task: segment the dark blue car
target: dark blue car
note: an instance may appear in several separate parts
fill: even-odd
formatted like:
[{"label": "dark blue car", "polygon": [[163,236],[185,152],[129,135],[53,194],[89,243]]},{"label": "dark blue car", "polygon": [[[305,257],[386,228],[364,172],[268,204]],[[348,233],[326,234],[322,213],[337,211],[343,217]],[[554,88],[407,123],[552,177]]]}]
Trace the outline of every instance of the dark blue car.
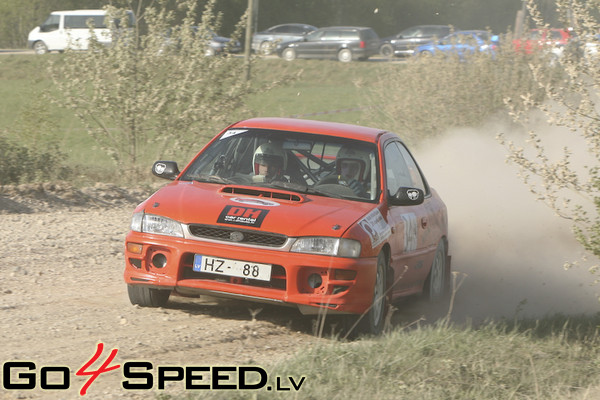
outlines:
[{"label": "dark blue car", "polygon": [[462,61],[465,56],[477,53],[486,53],[495,58],[499,37],[491,34],[487,31],[479,30],[466,30],[452,33],[439,40],[434,41],[418,46],[415,50],[414,54],[418,56],[424,56],[433,55],[441,53],[447,55],[454,55],[459,57]]}]

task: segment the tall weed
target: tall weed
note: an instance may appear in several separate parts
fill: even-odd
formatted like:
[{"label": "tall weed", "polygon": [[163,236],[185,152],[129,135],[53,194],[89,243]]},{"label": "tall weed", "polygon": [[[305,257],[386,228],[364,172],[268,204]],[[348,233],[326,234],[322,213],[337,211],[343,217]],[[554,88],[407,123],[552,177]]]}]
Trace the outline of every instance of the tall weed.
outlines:
[{"label": "tall weed", "polygon": [[439,54],[431,57],[413,57],[405,63],[404,68],[390,69],[380,75],[376,83],[370,87],[368,98],[370,118],[376,120],[378,124],[396,132],[407,142],[414,145],[422,139],[436,136],[451,128],[480,126],[483,122],[505,112],[504,99],[508,97],[518,97],[523,93],[534,93],[538,98],[544,95],[537,87],[527,64],[528,59],[503,48],[495,57],[483,53],[469,56],[464,60]]}]

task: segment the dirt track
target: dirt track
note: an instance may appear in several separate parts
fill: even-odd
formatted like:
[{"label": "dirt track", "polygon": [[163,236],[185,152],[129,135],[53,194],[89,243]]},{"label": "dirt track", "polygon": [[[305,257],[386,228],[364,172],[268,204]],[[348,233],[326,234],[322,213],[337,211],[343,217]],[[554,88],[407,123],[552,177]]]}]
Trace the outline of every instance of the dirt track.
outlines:
[{"label": "dirt track", "polygon": [[[36,390],[0,391],[0,399],[75,398],[88,378],[74,375],[94,354],[99,342],[106,346],[93,370],[108,358],[111,349],[119,349],[111,366],[133,360],[150,361],[155,367],[168,365],[183,366],[257,365],[265,367],[321,340],[313,334],[314,319],[303,317],[295,310],[211,299],[173,299],[167,309],[134,308],[129,302],[122,276],[124,240],[134,206],[151,192],[124,190],[108,184],[77,191],[67,186],[45,184],[0,188],[0,258],[2,262],[0,282],[1,335],[0,358],[3,362],[15,360],[34,362],[37,375],[43,366],[64,366],[70,370],[70,390],[41,392],[38,376]],[[503,154],[497,166],[492,155],[468,148],[476,138],[452,138],[422,156],[430,182],[435,182],[450,211],[451,243],[454,270],[469,275],[455,298],[453,321],[479,321],[518,315],[538,316],[555,312],[584,313],[598,311],[596,288],[589,286],[590,278],[586,271],[564,271],[561,263],[580,253],[568,229],[549,215],[548,210],[533,201],[512,172],[502,174]],[[148,391],[127,392],[121,387],[122,375],[118,370],[101,375],[87,390],[88,399],[149,398]],[[409,302],[398,308],[392,319],[393,326],[407,325],[423,316],[430,321],[446,311],[423,309],[418,303]],[[455,189],[462,176],[468,176],[469,185],[478,191],[465,194]],[[461,163],[446,159],[448,146],[470,153],[458,157]],[[183,390],[182,384],[172,383],[167,388],[167,395]],[[336,326],[326,326],[324,337]],[[254,320],[251,314],[262,308]],[[55,381],[62,376],[54,372]]]},{"label": "dirt track", "polygon": [[[135,307],[129,303],[123,278],[123,244],[133,207],[144,195],[139,192],[129,193],[110,186],[94,188],[85,193],[46,185],[4,190],[0,196],[0,256],[3,262],[0,284],[0,299],[2,343],[0,357],[3,363],[10,360],[33,361],[39,371],[42,366],[68,366],[71,373],[71,388],[68,392],[12,391],[0,390],[0,398],[76,398],[87,378],[75,376],[75,372],[95,354],[97,343],[103,343],[105,347],[97,365],[104,361],[112,349],[119,349],[112,365],[129,360],[145,360],[157,365],[265,365],[290,355],[300,346],[314,341],[310,319],[294,320],[299,315],[295,310],[264,308],[253,322],[248,305],[228,301],[174,299],[168,309],[151,309]],[[86,398],[148,398],[148,392],[127,393],[119,386],[123,376],[118,372],[103,374],[89,387]],[[177,384],[168,393],[178,391]]]}]

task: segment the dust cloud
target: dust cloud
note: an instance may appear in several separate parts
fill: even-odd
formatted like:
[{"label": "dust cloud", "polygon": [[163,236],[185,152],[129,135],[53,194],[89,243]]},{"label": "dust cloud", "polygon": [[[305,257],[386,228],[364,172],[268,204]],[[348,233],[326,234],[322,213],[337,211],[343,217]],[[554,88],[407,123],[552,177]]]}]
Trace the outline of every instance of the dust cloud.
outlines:
[{"label": "dust cloud", "polygon": [[556,216],[547,206],[537,201],[517,175],[517,167],[506,163],[506,149],[494,138],[503,129],[495,125],[482,131],[464,130],[450,132],[431,143],[412,150],[431,186],[438,191],[448,208],[450,249],[453,270],[467,275],[457,293],[452,314],[454,320],[482,321],[488,319],[523,317],[541,317],[558,313],[569,315],[592,314],[600,311],[598,297],[600,286],[593,284],[594,276],[588,272],[588,265],[565,270],[564,263],[580,260],[585,253],[573,237],[569,222]]}]

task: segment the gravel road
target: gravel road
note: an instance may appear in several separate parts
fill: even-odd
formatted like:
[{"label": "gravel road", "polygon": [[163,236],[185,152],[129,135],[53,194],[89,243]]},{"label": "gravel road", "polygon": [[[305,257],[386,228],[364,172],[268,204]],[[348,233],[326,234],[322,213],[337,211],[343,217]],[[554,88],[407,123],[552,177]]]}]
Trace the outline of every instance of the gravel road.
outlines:
[{"label": "gravel road", "polygon": [[[104,349],[97,364],[108,358],[110,350],[119,349],[111,366],[131,360],[145,360],[157,365],[268,365],[291,355],[301,346],[315,342],[310,319],[298,318],[299,313],[294,310],[264,307],[253,320],[251,313],[260,309],[243,303],[206,298],[198,299],[173,299],[168,308],[156,309],[134,307],[129,303],[123,278],[123,247],[132,209],[146,194],[142,190],[128,191],[108,185],[101,185],[81,191],[58,185],[29,185],[0,188],[0,257],[3,261],[0,282],[0,330],[2,334],[1,361],[27,361],[35,363],[37,376],[36,389],[9,391],[0,388],[0,398],[14,399],[45,398],[76,398],[88,378],[74,375],[95,353],[98,343],[103,343]],[[102,374],[87,389],[87,399],[148,398],[148,391],[127,392],[121,387],[122,373],[115,371]],[[67,366],[70,372],[70,390],[40,391],[42,366]],[[48,374],[49,381],[59,384],[64,381],[60,372]],[[183,388],[174,382],[167,393],[176,393]],[[16,374],[29,370],[21,368],[12,374],[16,383],[23,383]]]}]

